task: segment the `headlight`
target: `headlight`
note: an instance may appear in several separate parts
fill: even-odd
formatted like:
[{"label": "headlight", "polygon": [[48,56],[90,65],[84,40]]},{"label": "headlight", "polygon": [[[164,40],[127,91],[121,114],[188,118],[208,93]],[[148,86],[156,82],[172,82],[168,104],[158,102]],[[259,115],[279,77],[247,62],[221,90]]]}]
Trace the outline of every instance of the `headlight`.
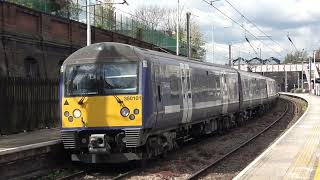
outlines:
[{"label": "headlight", "polygon": [[129,117],[130,120],[134,120],[135,119],[135,115],[131,114]]},{"label": "headlight", "polygon": [[124,117],[126,117],[130,114],[130,110],[126,107],[125,107],[121,109],[120,114]]},{"label": "headlight", "polygon": [[76,118],[82,117],[81,116],[81,111],[79,109],[75,109],[73,112],[73,116]]},{"label": "headlight", "polygon": [[134,109],[134,114],[137,114],[135,115],[139,114],[139,109]]},{"label": "headlight", "polygon": [[65,117],[69,117],[69,115],[70,115],[68,111],[65,111],[64,114]]},{"label": "headlight", "polygon": [[73,117],[71,116],[69,116],[68,119],[69,122],[72,122],[73,121]]}]

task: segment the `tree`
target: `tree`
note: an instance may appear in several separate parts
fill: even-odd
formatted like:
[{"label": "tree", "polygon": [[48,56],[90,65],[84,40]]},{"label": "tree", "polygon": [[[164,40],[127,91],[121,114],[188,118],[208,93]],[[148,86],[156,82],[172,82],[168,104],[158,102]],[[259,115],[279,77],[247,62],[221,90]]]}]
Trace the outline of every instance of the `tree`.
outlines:
[{"label": "tree", "polygon": [[205,44],[204,38],[202,33],[200,32],[200,28],[198,24],[194,22],[193,21],[191,28],[191,45],[194,50],[195,50],[192,54],[192,58],[198,59],[203,61],[206,54],[206,52],[204,48],[202,48]]},{"label": "tree", "polygon": [[[102,4],[94,6],[95,10],[94,9],[95,14],[94,23],[95,26],[104,29],[112,29],[115,24],[114,13],[115,8],[114,7],[112,4]],[[112,0],[106,0],[103,2],[107,3],[111,3],[114,1]]]},{"label": "tree", "polygon": [[[143,24],[158,30],[160,31],[164,31],[166,34],[175,38],[177,22],[176,23],[177,12],[175,8],[171,8],[165,7],[167,8],[156,6],[141,6],[135,9],[135,16],[136,20]],[[198,59],[203,59],[205,56],[205,49],[201,47],[205,44],[203,36],[197,23],[193,22],[191,26],[191,44],[193,49],[192,53],[192,57]],[[186,43],[187,39],[186,34],[186,25],[185,16],[186,12],[185,12],[183,7],[181,7],[179,17],[180,17],[179,28],[179,39],[183,47],[186,48]]]},{"label": "tree", "polygon": [[[72,19],[78,21],[81,19],[85,19],[86,17],[86,1],[76,0],[47,0],[48,5],[50,8],[49,12],[52,14]],[[91,15],[91,22],[96,26],[101,28],[105,28],[109,25],[110,26],[112,26],[114,19],[113,21],[114,8],[112,4],[108,4],[106,3],[111,3],[114,1],[112,0],[101,0],[96,4],[98,5],[90,6],[90,10],[91,14],[94,13],[94,15]]]},{"label": "tree", "polygon": [[50,0],[50,13],[59,16],[69,18],[71,16],[71,12],[69,8],[70,7],[74,5],[74,2],[71,0]]},{"label": "tree", "polygon": [[286,55],[284,62],[285,64],[290,63],[294,63],[292,64],[299,63],[303,60],[306,60],[308,57],[307,52],[303,51],[304,52],[300,51],[296,51],[295,53],[291,53]]},{"label": "tree", "polygon": [[168,10],[165,8],[160,7],[155,5],[151,6],[141,6],[136,9],[134,13],[135,19],[138,22],[149,27],[151,27],[154,29],[158,29],[161,22],[163,22],[163,17],[164,19],[166,14],[167,15]]}]

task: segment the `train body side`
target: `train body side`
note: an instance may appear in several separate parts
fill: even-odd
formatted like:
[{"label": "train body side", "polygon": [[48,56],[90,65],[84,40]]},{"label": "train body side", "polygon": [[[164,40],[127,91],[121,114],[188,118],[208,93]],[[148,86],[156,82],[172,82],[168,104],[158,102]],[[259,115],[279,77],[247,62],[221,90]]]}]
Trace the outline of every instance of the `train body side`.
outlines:
[{"label": "train body side", "polygon": [[149,84],[153,87],[149,89],[149,95],[145,95],[146,99],[154,99],[148,102],[155,104],[151,114],[157,114],[155,116],[145,119],[146,126],[143,128],[151,128],[155,131],[170,129],[172,129],[189,124],[193,124],[205,119],[211,119],[218,118],[219,116],[237,112],[239,110],[240,100],[239,95],[238,75],[236,71],[231,69],[220,66],[210,65],[210,66],[200,63],[188,61],[183,61],[178,58],[173,59],[169,57],[146,53],[146,59],[148,62],[148,74],[151,75],[147,84]]},{"label": "train body side", "polygon": [[260,105],[262,105],[268,102],[267,87],[267,82],[266,78],[260,75],[254,73],[250,73],[242,71],[238,71],[240,75],[240,81],[242,101],[241,104],[241,110],[247,109],[251,109]]}]

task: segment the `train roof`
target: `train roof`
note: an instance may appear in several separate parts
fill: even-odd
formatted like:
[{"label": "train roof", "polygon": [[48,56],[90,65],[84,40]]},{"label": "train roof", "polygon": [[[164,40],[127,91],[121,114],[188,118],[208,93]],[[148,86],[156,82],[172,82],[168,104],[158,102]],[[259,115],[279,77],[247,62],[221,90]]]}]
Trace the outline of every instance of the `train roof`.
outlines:
[{"label": "train roof", "polygon": [[67,64],[89,63],[104,62],[110,62],[111,59],[120,59],[136,60],[134,61],[140,60],[144,57],[152,55],[151,56],[165,57],[176,60],[181,61],[206,65],[218,67],[231,70],[233,71],[234,69],[227,66],[210,63],[198,61],[184,57],[174,55],[167,53],[160,52],[142,48],[129,45],[121,43],[111,42],[103,42],[101,43],[96,43],[89,46],[84,47],[78,50],[72,54],[64,61],[64,65]]},{"label": "train roof", "polygon": [[141,51],[145,53],[142,53],[142,54],[158,56],[159,57],[164,57],[180,61],[183,61],[193,63],[205,65],[217,67],[231,70],[232,71],[236,70],[235,69],[225,65],[216,64],[207,62],[199,61],[199,60],[186,57],[181,56],[177,56],[173,54],[161,52],[147,49],[136,47],[137,48]]},{"label": "train roof", "polygon": [[257,73],[249,72],[241,70],[236,69],[236,72],[237,70],[240,74],[245,75],[252,77],[263,79],[271,80],[272,81],[276,81],[274,79],[267,77]]},{"label": "train roof", "polygon": [[125,59],[135,61],[139,60],[139,55],[132,46],[125,44],[118,43],[112,42],[105,42],[101,43],[96,43],[89,46],[84,47],[76,51],[72,54],[65,60],[63,64],[69,64],[88,63],[109,62],[113,60]]},{"label": "train roof", "polygon": [[164,57],[179,61],[183,61],[192,63],[199,64],[216,67],[235,72],[237,71],[242,74],[247,74],[248,76],[261,78],[272,79],[258,74],[235,69],[228,66],[198,61],[184,57],[174,55],[167,53],[160,52],[142,48],[137,47],[121,43],[113,42],[102,42],[100,43],[96,43],[89,46],[84,47],[78,50],[72,54],[64,61],[63,65],[69,64],[90,63],[108,62],[123,59],[135,61],[138,61],[146,58],[143,57],[153,56]]}]

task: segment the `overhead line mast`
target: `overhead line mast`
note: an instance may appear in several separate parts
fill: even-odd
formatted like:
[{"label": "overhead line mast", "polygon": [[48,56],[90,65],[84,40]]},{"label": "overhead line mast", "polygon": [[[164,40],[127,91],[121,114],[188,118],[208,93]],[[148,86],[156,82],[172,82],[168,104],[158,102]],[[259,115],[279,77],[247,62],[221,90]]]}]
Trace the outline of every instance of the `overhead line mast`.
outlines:
[{"label": "overhead line mast", "polygon": [[179,9],[179,0],[177,2],[177,16],[176,31],[176,55],[179,56],[179,26],[180,22],[179,13],[180,9],[179,11],[180,7]]}]

